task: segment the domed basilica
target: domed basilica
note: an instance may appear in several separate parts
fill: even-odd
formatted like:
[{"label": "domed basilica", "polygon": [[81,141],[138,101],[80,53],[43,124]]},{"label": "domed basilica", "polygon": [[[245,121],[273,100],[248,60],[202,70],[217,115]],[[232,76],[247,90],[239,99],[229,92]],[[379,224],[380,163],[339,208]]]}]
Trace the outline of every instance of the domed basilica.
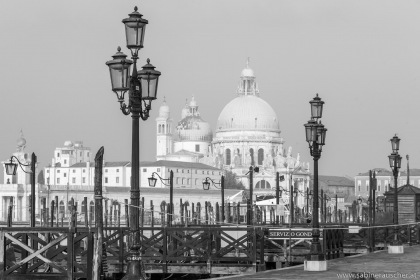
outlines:
[{"label": "domed basilica", "polygon": [[246,68],[242,70],[237,92],[237,97],[230,101],[222,110],[217,121],[217,126],[213,135],[210,125],[201,118],[194,96],[184,107],[181,114],[181,119],[177,124],[173,133],[172,130],[172,120],[168,106],[164,100],[159,112],[159,116],[156,120],[157,124],[157,159],[195,162],[199,162],[222,169],[229,170],[235,173],[245,186],[249,186],[247,173],[250,166],[259,166],[260,171],[254,174],[254,189],[256,193],[268,193],[272,194],[275,189],[275,183],[276,171],[285,179],[281,184],[282,188],[288,189],[290,174],[294,174],[292,179],[302,193],[309,185],[309,163],[302,163],[298,152],[294,157],[290,146],[286,150],[284,146],[285,142],[281,136],[278,116],[271,106],[261,98],[255,76],[247,61]]}]

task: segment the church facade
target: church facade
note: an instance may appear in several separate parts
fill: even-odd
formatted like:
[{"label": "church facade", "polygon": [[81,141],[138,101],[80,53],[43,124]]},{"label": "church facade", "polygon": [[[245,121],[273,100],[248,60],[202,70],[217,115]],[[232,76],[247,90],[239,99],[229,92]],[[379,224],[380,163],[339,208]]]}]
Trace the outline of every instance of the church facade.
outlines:
[{"label": "church facade", "polygon": [[[273,195],[275,190],[275,180],[277,171],[286,179],[280,183],[283,190],[288,190],[291,180],[298,187],[300,195],[304,193],[309,186],[310,176],[309,163],[302,162],[298,153],[293,156],[291,147],[285,148],[281,134],[278,116],[270,105],[261,97],[254,73],[247,62],[246,67],[242,70],[237,91],[237,96],[224,107],[219,115],[214,135],[210,126],[201,117],[194,97],[185,106],[181,114],[181,119],[173,130],[169,107],[165,101],[159,111],[159,116],[156,120],[157,128],[157,159],[190,161],[191,162],[198,162],[221,169],[232,171],[245,186],[249,188],[248,172],[251,165],[260,167],[260,172],[254,174],[254,192],[258,195]],[[303,195],[298,196],[298,205],[303,205],[305,200]],[[282,197],[288,202],[288,194]]]}]

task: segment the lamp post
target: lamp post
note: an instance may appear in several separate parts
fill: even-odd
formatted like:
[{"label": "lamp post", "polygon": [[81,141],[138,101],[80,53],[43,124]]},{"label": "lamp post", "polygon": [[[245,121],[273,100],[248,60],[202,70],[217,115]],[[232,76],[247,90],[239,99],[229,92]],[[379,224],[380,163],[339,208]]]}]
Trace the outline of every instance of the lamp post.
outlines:
[{"label": "lamp post", "polygon": [[[150,177],[148,178],[148,182],[150,187],[155,187],[157,180],[154,176],[155,174],[165,186],[169,186],[170,188],[170,203],[169,210],[170,214],[169,219],[169,225],[172,226],[174,207],[173,206],[173,172],[171,169],[169,179],[162,178],[158,173],[154,172],[152,173],[152,177]],[[169,184],[165,182],[169,181]]]},{"label": "lamp post", "polygon": [[311,119],[305,124],[306,140],[309,143],[310,153],[314,160],[314,173],[313,196],[313,217],[312,240],[309,254],[306,257],[304,265],[304,270],[315,271],[323,271],[327,270],[327,264],[323,254],[322,253],[321,245],[319,239],[320,235],[318,211],[319,206],[318,201],[318,160],[321,158],[322,148],[325,145],[326,129],[319,119],[322,117],[323,106],[324,102],[319,98],[317,93],[315,98],[309,102],[311,107]]},{"label": "lamp post", "polygon": [[[139,119],[147,120],[151,109],[151,102],[156,99],[159,77],[161,73],[155,70],[149,59],[147,59],[147,64],[139,71],[137,71],[138,52],[143,46],[145,30],[148,21],[142,18],[142,16],[135,7],[133,12],[126,18],[122,20],[125,26],[127,48],[131,50],[132,60],[125,59],[127,56],[121,52],[121,48],[118,46],[118,52],[112,56],[113,60],[106,62],[109,67],[112,87],[112,91],[116,94],[121,110],[124,115],[131,115],[132,119],[132,150],[131,161],[132,167],[130,197],[131,201],[130,226],[130,250],[128,259],[127,272],[123,279],[145,279],[144,271],[141,270],[141,256],[140,252],[141,244],[139,226],[139,206],[140,194],[139,183],[140,179],[139,172]],[[125,94],[128,90],[128,106],[125,99]],[[129,74],[131,64],[133,64],[133,69],[131,75]]]},{"label": "lamp post", "polygon": [[210,188],[210,182],[212,183],[214,187],[219,188],[217,185],[220,185],[221,193],[221,200],[222,216],[222,220],[224,223],[225,219],[225,210],[224,205],[225,201],[224,196],[224,177],[222,174],[220,182],[216,182],[210,178],[208,177],[207,176],[203,182],[203,189],[205,190],[209,190]]},{"label": "lamp post", "polygon": [[248,217],[247,221],[247,225],[252,225],[253,223],[253,173],[256,172],[258,173],[259,171],[259,167],[250,166],[249,169],[249,171],[244,176],[249,175],[249,179],[250,185],[249,190],[250,188],[250,197],[248,201],[247,208],[247,217]]},{"label": "lamp post", "polygon": [[309,187],[307,187],[306,192],[306,214],[308,218],[309,216],[309,200],[312,199],[312,191],[309,190]]},{"label": "lamp post", "polygon": [[[31,227],[35,227],[35,209],[36,211],[35,202],[35,171],[37,159],[37,158],[34,152],[31,156],[31,160],[30,164],[22,164],[16,156],[12,156],[9,163],[5,163],[6,174],[9,175],[16,175],[16,171],[18,164],[24,172],[30,174],[31,188],[31,193],[30,202],[31,206],[30,211],[31,215],[30,220],[30,225]],[[21,166],[29,167],[30,165],[30,171],[25,171],[25,169]],[[14,158],[17,162],[18,163],[14,163]]]},{"label": "lamp post", "polygon": [[391,140],[392,151],[391,155],[388,156],[391,169],[393,173],[394,181],[394,195],[393,199],[394,201],[393,205],[394,211],[394,225],[396,225],[394,229],[394,239],[390,246],[388,246],[388,253],[403,253],[403,247],[401,241],[399,240],[398,227],[398,176],[399,170],[401,166],[401,161],[402,157],[398,154],[400,138],[399,139],[396,134]]}]

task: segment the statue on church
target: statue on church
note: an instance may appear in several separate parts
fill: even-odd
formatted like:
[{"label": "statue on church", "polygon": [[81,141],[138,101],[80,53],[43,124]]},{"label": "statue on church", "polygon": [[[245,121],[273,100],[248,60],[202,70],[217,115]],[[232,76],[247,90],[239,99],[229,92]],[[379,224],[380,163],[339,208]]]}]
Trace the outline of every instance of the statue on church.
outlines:
[{"label": "statue on church", "polygon": [[277,169],[285,167],[285,161],[286,163],[285,159],[282,154],[282,150],[280,149],[279,149],[277,150],[277,154],[274,160],[276,165],[276,167]]},{"label": "statue on church", "polygon": [[237,167],[241,166],[241,158],[237,150],[235,150],[235,153],[233,161],[233,167]]},{"label": "statue on church", "polygon": [[248,167],[251,166],[252,162],[252,160],[250,152],[247,152],[245,160],[245,164],[247,168]]},{"label": "statue on church", "polygon": [[271,169],[273,166],[273,158],[271,154],[271,152],[267,154],[266,155],[266,156],[264,160],[264,167],[267,169]]},{"label": "statue on church", "polygon": [[18,153],[23,152],[26,146],[26,139],[24,137],[22,130],[20,132],[20,137],[17,141],[17,148],[16,150]]},{"label": "statue on church", "polygon": [[297,161],[296,159],[292,157],[292,149],[291,145],[288,149],[287,156],[287,160],[286,158],[288,168],[294,168],[298,166]]}]

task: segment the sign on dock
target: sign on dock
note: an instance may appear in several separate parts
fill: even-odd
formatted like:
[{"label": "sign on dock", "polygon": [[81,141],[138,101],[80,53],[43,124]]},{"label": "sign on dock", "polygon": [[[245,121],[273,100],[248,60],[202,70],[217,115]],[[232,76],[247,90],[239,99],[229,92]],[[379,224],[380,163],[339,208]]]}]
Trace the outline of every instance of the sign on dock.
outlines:
[{"label": "sign on dock", "polygon": [[[269,232],[269,239],[312,239],[312,230],[313,229],[310,228],[306,229],[270,229]],[[322,239],[323,235],[323,231],[324,230],[320,229],[320,239]]]}]

